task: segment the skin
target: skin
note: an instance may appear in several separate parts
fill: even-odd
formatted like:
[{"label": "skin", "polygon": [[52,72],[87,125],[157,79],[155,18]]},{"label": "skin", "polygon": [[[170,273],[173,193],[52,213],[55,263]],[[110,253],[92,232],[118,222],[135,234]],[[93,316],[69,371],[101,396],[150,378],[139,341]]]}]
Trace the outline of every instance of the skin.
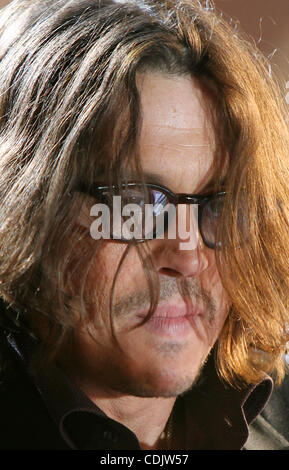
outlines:
[{"label": "skin", "polygon": [[[205,247],[199,233],[195,230],[191,250],[180,250],[180,244],[184,240],[152,240],[147,242],[160,282],[160,306],[179,308],[199,308],[201,314],[190,319],[190,326],[184,334],[160,334],[141,325],[137,313],[149,309],[149,294],[148,285],[142,265],[135,248],[129,250],[116,282],[114,298],[115,328],[119,344],[112,340],[109,313],[109,293],[117,266],[128,245],[107,240],[92,264],[89,275],[89,285],[95,296],[90,313],[96,320],[96,326],[90,329],[97,341],[93,340],[86,328],[79,328],[75,334],[73,350],[67,355],[63,354],[62,361],[70,375],[92,400],[112,418],[121,422],[135,432],[144,448],[156,448],[160,446],[159,438],[164,428],[177,396],[190,388],[196,379],[224,324],[229,308],[229,300],[221,282],[216,263],[214,250]],[[143,120],[140,138],[140,157],[144,172],[153,175],[155,180],[177,193],[196,194],[206,190],[214,174],[216,149],[213,126],[209,118],[208,105],[209,96],[196,80],[186,77],[167,76],[156,73],[146,73],[138,76],[137,82],[141,98]],[[178,211],[178,221],[185,217],[185,212]],[[83,213],[78,222],[84,224]]]}]

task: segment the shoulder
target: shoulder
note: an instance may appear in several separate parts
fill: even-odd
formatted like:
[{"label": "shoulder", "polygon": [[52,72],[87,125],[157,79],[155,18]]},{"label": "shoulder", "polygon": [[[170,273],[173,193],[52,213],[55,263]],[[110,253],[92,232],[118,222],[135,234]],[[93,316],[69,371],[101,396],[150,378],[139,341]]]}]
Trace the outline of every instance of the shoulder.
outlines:
[{"label": "shoulder", "polygon": [[6,350],[5,355],[5,369],[1,371],[0,380],[0,449],[4,450],[9,449],[58,449],[65,448],[65,444],[60,437],[56,426],[50,416],[47,409],[44,404],[38,391],[30,378],[23,368]]},{"label": "shoulder", "polygon": [[246,450],[289,450],[289,422],[288,418],[289,414],[289,375],[287,374],[281,386],[275,388],[266,406],[262,412],[252,424],[249,428],[249,437],[246,446]]}]

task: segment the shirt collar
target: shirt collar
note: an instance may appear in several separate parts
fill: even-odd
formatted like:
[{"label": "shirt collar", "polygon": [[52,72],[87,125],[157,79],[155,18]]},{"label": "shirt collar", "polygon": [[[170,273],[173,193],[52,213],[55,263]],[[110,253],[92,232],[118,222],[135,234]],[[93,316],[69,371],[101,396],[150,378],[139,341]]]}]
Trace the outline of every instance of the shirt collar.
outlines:
[{"label": "shirt collar", "polygon": [[137,449],[139,448],[138,442],[135,436],[131,431],[121,424],[111,419],[78,388],[58,365],[52,365],[44,372],[33,377],[34,382],[48,410],[50,415],[56,424],[62,437],[69,446],[73,449],[96,449],[94,448],[105,449],[101,445],[113,448],[118,448],[129,443],[130,448]]},{"label": "shirt collar", "polygon": [[[216,371],[212,354],[204,369],[202,382],[178,398],[175,405],[177,418],[175,423],[176,435],[181,437],[178,449],[222,449],[227,450],[242,449],[248,437],[248,426],[262,410],[270,397],[273,386],[273,380],[268,376],[258,385],[250,386],[237,390],[221,381]],[[62,437],[71,449],[106,449],[114,450],[118,449],[129,450],[140,449],[140,445],[134,433],[120,423],[110,418],[83,393],[57,365],[53,365],[33,377],[33,381]],[[21,348],[14,335],[9,335],[8,342],[20,360],[25,363]]]},{"label": "shirt collar", "polygon": [[229,450],[242,449],[248,437],[249,431],[249,426],[263,409],[270,397],[273,387],[273,381],[268,375],[259,384],[245,386],[241,389],[234,388],[223,382],[219,377],[216,371],[213,355],[212,354],[204,371],[204,378],[199,386],[196,387],[182,397],[184,403],[183,407],[185,419],[185,433],[186,449],[192,448],[194,440],[194,431],[190,423],[194,423],[197,427],[196,433],[199,437],[199,447],[203,449],[218,450],[216,449]]}]

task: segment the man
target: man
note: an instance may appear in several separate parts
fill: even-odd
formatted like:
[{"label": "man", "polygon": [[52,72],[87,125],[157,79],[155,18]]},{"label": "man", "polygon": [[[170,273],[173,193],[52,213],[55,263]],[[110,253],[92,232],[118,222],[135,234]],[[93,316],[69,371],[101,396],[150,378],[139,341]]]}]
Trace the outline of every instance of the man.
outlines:
[{"label": "man", "polygon": [[209,8],[193,1],[145,2],[38,0],[34,2],[15,1],[1,13],[1,222],[0,226],[1,266],[3,376],[1,406],[1,448],[37,449],[242,449],[248,436],[248,425],[262,410],[273,387],[268,372],[280,381],[285,371],[282,356],[287,339],[286,326],[288,310],[288,134],[282,97],[268,74],[262,58]]}]

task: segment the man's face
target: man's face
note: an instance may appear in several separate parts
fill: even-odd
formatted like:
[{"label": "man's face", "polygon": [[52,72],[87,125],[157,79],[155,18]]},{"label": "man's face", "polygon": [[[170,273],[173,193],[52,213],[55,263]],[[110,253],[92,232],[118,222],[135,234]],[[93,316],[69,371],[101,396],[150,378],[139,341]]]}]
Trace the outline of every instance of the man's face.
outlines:
[{"label": "man's face", "polygon": [[[185,240],[175,239],[155,239],[147,242],[160,282],[160,299],[153,317],[146,324],[141,324],[150,306],[150,293],[147,279],[136,249],[131,247],[118,274],[113,297],[115,331],[118,343],[112,339],[109,309],[110,290],[115,273],[127,245],[113,241],[105,241],[90,270],[89,277],[90,292],[94,291],[95,299],[91,306],[96,325],[92,332],[97,341],[93,340],[85,329],[77,331],[74,364],[76,378],[90,386],[96,386],[115,393],[122,393],[139,396],[176,396],[189,388],[197,377],[222,328],[229,309],[229,300],[222,286],[216,265],[214,250],[205,247],[197,230],[191,250],[180,250],[180,243]],[[198,194],[207,191],[215,170],[215,144],[214,133],[207,106],[208,97],[195,80],[185,77],[170,77],[155,73],[147,73],[138,76],[138,86],[142,103],[143,119],[140,140],[140,156],[143,170],[149,182],[158,182],[176,193]],[[178,220],[185,216],[179,213]]]}]

